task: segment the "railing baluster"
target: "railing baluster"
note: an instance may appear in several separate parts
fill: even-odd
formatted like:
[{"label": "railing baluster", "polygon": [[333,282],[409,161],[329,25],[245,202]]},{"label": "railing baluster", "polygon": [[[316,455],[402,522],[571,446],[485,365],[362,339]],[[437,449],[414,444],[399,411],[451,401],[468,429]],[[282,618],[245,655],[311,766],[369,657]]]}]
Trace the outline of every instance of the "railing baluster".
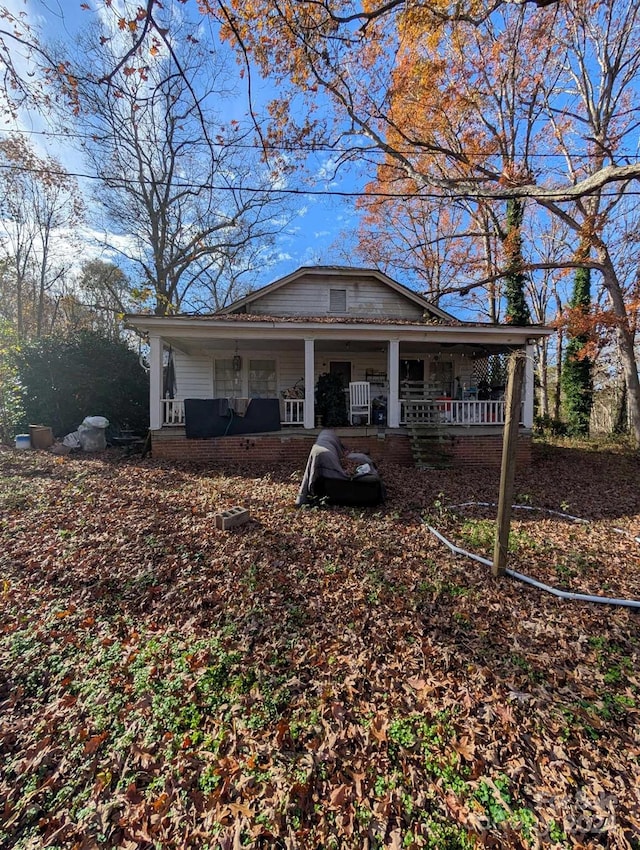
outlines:
[{"label": "railing baluster", "polygon": [[184,403],[182,400],[168,399],[162,399],[163,425],[166,426],[180,426],[184,424]]},{"label": "railing baluster", "polygon": [[444,425],[503,425],[505,417],[505,401],[491,400],[463,400],[453,399],[449,400],[403,399],[401,424],[405,424],[409,421],[425,424]]}]

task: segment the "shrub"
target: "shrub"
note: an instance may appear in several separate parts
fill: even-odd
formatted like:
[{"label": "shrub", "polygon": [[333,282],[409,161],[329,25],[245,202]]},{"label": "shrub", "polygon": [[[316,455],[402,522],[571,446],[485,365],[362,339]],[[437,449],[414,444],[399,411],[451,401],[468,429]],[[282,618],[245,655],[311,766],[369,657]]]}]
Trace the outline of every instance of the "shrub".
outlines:
[{"label": "shrub", "polygon": [[344,385],[340,375],[328,373],[324,373],[319,376],[316,388],[316,412],[322,419],[323,427],[335,427],[347,424],[348,418]]},{"label": "shrub", "polygon": [[74,431],[86,416],[94,415],[106,416],[112,426],[142,431],[148,427],[148,377],[138,361],[138,357],[123,341],[110,339],[91,331],[81,331],[65,337],[49,337],[26,343],[15,353],[13,358],[19,378],[26,423],[49,425],[58,437]]},{"label": "shrub", "polygon": [[535,433],[542,436],[546,435],[557,436],[566,436],[568,433],[568,427],[562,420],[552,417],[547,414],[543,416],[537,416],[534,421],[534,425],[533,429]]},{"label": "shrub", "polygon": [[18,346],[17,335],[9,322],[0,319],[0,443],[11,443],[24,418],[24,412],[21,405],[21,396],[17,370],[13,361]]}]

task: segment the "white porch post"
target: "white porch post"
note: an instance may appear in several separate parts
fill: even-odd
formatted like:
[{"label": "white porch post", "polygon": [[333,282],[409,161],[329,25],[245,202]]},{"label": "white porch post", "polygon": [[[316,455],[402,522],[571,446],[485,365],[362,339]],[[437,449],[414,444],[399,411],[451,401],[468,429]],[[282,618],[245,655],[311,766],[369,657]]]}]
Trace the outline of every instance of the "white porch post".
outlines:
[{"label": "white porch post", "polygon": [[387,419],[388,427],[393,428],[398,428],[400,423],[399,381],[399,339],[390,339],[388,343],[388,369],[389,391]]},{"label": "white porch post", "polygon": [[535,395],[534,372],[534,346],[527,343],[526,350],[525,379],[524,384],[523,415],[523,426],[529,429],[533,427],[534,415],[534,399]]},{"label": "white porch post", "polygon": [[315,367],[314,338],[305,338],[304,343],[305,362],[304,377],[305,390],[304,409],[304,429],[313,429],[315,420],[315,387],[314,383]]},{"label": "white porch post", "polygon": [[163,375],[163,341],[160,336],[151,335],[149,339],[150,351],[150,429],[155,430],[162,428],[162,413],[161,406]]}]

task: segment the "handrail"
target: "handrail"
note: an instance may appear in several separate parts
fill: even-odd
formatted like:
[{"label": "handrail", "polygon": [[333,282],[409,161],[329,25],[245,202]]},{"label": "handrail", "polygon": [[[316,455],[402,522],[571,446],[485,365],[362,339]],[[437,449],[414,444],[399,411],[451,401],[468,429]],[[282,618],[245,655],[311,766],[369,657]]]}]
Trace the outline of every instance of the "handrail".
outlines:
[{"label": "handrail", "polygon": [[401,424],[415,423],[415,424],[476,426],[481,425],[505,425],[505,402],[501,400],[462,400],[446,398],[433,399],[401,399]]}]

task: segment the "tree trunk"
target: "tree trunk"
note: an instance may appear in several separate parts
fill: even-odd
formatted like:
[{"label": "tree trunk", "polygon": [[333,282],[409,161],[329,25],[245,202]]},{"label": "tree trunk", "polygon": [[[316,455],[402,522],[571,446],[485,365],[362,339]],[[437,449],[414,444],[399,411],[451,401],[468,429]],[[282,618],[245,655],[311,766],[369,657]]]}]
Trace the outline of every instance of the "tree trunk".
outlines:
[{"label": "tree trunk", "polygon": [[634,337],[629,325],[629,320],[621,287],[605,246],[599,246],[597,250],[599,259],[602,264],[603,281],[610,298],[614,313],[618,321],[616,333],[628,400],[629,421],[630,431],[636,446],[640,446],[640,386],[634,348]]},{"label": "tree trunk", "polygon": [[548,356],[548,343],[547,339],[543,339],[538,346],[538,369],[540,390],[539,405],[539,412],[540,416],[545,417],[549,415]]},{"label": "tree trunk", "polygon": [[626,384],[623,382],[619,392],[615,396],[616,408],[612,413],[612,433],[615,435],[625,434],[628,430],[628,409]]},{"label": "tree trunk", "polygon": [[561,387],[562,369],[563,347],[563,335],[561,330],[559,329],[556,335],[556,361],[557,365],[556,372],[556,377],[554,387],[554,418],[559,421],[560,418],[561,402]]}]

